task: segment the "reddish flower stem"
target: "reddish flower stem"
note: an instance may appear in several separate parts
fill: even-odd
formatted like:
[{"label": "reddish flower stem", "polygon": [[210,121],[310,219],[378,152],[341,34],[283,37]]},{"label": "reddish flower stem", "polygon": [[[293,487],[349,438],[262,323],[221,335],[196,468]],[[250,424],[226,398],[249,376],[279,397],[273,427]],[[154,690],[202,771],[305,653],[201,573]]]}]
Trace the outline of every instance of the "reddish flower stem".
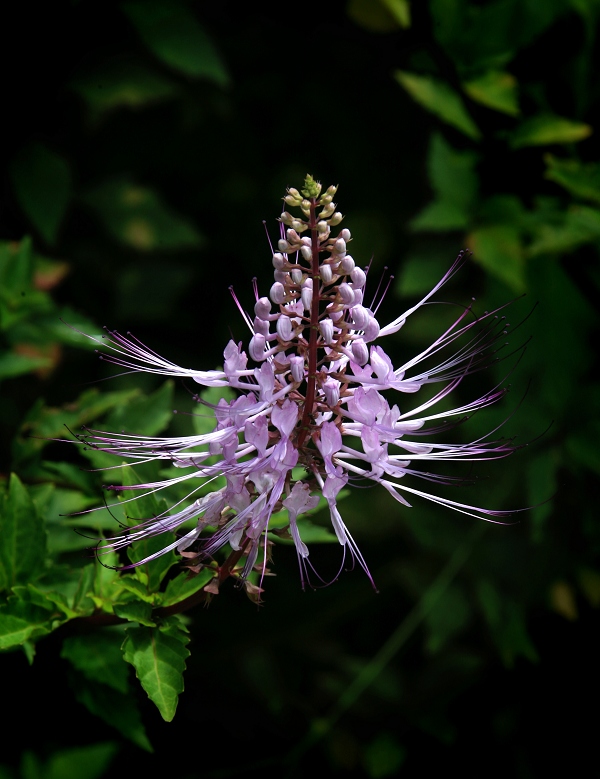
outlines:
[{"label": "reddish flower stem", "polygon": [[311,247],[312,251],[311,270],[311,276],[313,281],[312,298],[310,318],[310,332],[309,341],[307,386],[299,434],[297,443],[298,447],[302,446],[310,429],[310,420],[312,416],[316,389],[317,361],[317,345],[319,333],[319,304],[320,300],[319,245],[316,212],[317,204],[315,198],[310,198],[309,228],[311,232]]}]

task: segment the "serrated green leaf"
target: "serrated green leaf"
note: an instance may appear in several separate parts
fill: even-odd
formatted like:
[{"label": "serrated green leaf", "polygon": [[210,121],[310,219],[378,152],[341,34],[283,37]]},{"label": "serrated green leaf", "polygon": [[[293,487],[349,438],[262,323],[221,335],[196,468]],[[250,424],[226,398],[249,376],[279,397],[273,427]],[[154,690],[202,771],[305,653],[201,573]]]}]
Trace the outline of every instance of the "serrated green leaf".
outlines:
[{"label": "serrated green leaf", "polygon": [[148,602],[140,601],[131,601],[123,603],[115,604],[114,609],[114,613],[118,616],[132,622],[136,622],[148,627],[155,627],[156,623],[152,618],[152,606]]},{"label": "serrated green leaf", "polygon": [[94,388],[82,393],[77,400],[60,407],[46,407],[42,400],[38,401],[27,414],[21,427],[20,434],[13,443],[13,457],[20,464],[36,455],[53,439],[73,440],[69,433],[68,429],[79,433],[81,426],[95,420],[114,407],[125,402],[133,396],[138,394],[138,389],[104,393]]},{"label": "serrated green leaf", "polygon": [[161,600],[161,606],[166,607],[180,602],[194,594],[204,587],[214,575],[214,571],[203,569],[200,573],[190,576],[188,572],[182,572],[175,578],[168,582],[163,598]]},{"label": "serrated green leaf", "polygon": [[517,85],[517,79],[510,73],[503,71],[490,70],[474,79],[462,83],[465,93],[473,100],[487,107],[512,116],[517,116],[519,112]]},{"label": "serrated green leaf", "polygon": [[526,120],[511,134],[509,141],[511,147],[515,149],[530,146],[572,143],[583,140],[591,135],[593,129],[590,125],[550,114],[536,116]]},{"label": "serrated green leaf", "polygon": [[125,179],[106,181],[84,195],[84,201],[92,208],[108,232],[118,241],[141,251],[162,250],[176,250],[198,248],[204,241],[196,229],[183,217],[176,213],[164,203],[159,193],[147,188],[139,186]]},{"label": "serrated green leaf", "polygon": [[467,239],[467,244],[473,252],[473,260],[479,264],[497,278],[503,281],[517,294],[522,293],[526,287],[524,263],[524,253],[518,229],[510,225],[496,224],[481,227],[470,233]]},{"label": "serrated green leaf", "polygon": [[448,124],[454,127],[472,139],[478,140],[482,137],[479,129],[468,113],[459,94],[452,89],[448,84],[433,77],[397,70],[394,75],[399,84],[411,95],[415,101]]},{"label": "serrated green leaf", "polygon": [[[131,693],[124,694],[103,684],[97,683],[77,674],[72,685],[77,701],[83,705],[94,715],[101,719],[139,747],[149,752],[154,752],[145,730],[135,698]],[[86,771],[80,776],[88,776]],[[125,667],[121,656],[120,663]]]},{"label": "serrated green leaf", "polygon": [[47,610],[28,601],[13,597],[9,599],[7,603],[0,606],[0,650],[14,647],[22,644],[29,639],[38,637],[47,634],[52,631],[54,624],[52,616]]},{"label": "serrated green leaf", "polygon": [[44,569],[46,554],[46,532],[42,521],[28,492],[16,475],[11,473],[8,492],[3,496],[0,506],[0,591],[9,589],[16,584],[32,581],[39,577]]},{"label": "serrated green leaf", "polygon": [[175,714],[179,694],[184,690],[183,673],[185,669],[185,661],[189,654],[186,645],[190,638],[180,629],[176,636],[156,628],[128,628],[123,649],[125,660],[134,666],[136,674],[148,696],[155,703],[165,721],[171,721]]},{"label": "serrated green leaf", "polygon": [[551,155],[545,155],[545,161],[547,165],[545,177],[559,184],[572,194],[585,199],[600,203],[600,163],[583,163],[574,159],[560,159]]},{"label": "serrated green leaf", "polygon": [[71,177],[68,164],[62,157],[41,144],[32,144],[21,149],[17,154],[11,168],[11,175],[18,203],[47,243],[54,244],[71,195]]},{"label": "serrated green leaf", "polygon": [[122,589],[133,594],[147,603],[154,604],[156,597],[156,593],[148,591],[148,585],[134,575],[122,576],[119,582]]},{"label": "serrated green leaf", "polygon": [[108,629],[103,629],[95,632],[72,636],[65,639],[61,652],[61,657],[68,660],[71,664],[89,680],[101,683],[125,695],[129,692],[128,673],[128,667],[123,663],[122,652],[121,648],[124,634],[122,630]]},{"label": "serrated green leaf", "polygon": [[91,597],[95,573],[94,564],[85,566],[78,571],[55,567],[52,573],[36,584],[29,583],[28,587],[34,600],[38,598],[37,602],[43,604],[43,599],[53,604],[69,619],[78,617],[91,615],[95,611],[95,606]]},{"label": "serrated green leaf", "polygon": [[229,87],[230,79],[221,57],[207,34],[191,11],[184,5],[163,0],[155,0],[150,4],[143,2],[125,2],[121,7],[132,22],[143,41],[156,56],[169,66],[189,76],[207,79],[222,87]]}]

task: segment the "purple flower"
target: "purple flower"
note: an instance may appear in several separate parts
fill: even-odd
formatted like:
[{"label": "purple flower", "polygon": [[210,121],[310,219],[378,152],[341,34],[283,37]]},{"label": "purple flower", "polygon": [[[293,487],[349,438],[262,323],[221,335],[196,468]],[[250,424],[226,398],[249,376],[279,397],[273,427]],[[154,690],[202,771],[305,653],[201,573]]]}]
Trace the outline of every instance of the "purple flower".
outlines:
[{"label": "purple flower", "polygon": [[[186,501],[108,541],[105,548],[119,549],[188,524],[176,539],[138,565],[174,548],[200,567],[228,544],[243,582],[253,569],[265,571],[270,521],[273,513],[287,509],[290,533],[297,551],[303,587],[310,571],[309,550],[302,538],[302,514],[315,508],[321,495],[327,503],[333,529],[348,561],[357,561],[371,578],[366,564],[338,509],[338,497],[344,488],[358,482],[378,484],[405,507],[413,495],[487,521],[499,521],[513,512],[491,510],[448,499],[412,485],[420,478],[432,484],[451,484],[455,479],[420,469],[424,464],[495,459],[510,455],[515,448],[510,441],[486,438],[467,443],[436,443],[432,438],[442,418],[459,420],[501,399],[506,391],[497,387],[463,406],[437,411],[438,405],[466,376],[491,364],[498,339],[505,335],[505,322],[492,311],[477,319],[468,307],[428,348],[397,368],[379,343],[394,333],[458,271],[466,259],[462,252],[439,283],[420,302],[382,327],[376,317],[377,305],[369,308],[365,300],[366,274],[347,252],[351,231],[331,232],[342,220],[332,201],[336,188],[325,191],[309,176],[301,193],[291,188],[284,200],[302,215],[281,214],[281,238],[273,255],[274,280],[269,297],[257,297],[252,318],[233,296],[251,332],[247,350],[230,340],[225,349],[223,370],[202,371],[183,368],[161,357],[132,336],[109,331],[103,342],[105,359],[125,369],[191,379],[204,387],[229,387],[237,392],[230,403],[222,399],[214,408],[217,424],[211,433],[181,437],[151,437],[87,430],[80,441],[133,463],[160,460],[183,470],[181,477],[136,486],[154,492],[185,480],[191,485]],[[409,406],[407,399],[432,382],[442,385],[437,393]],[[218,477],[224,477],[225,485],[196,499],[199,490]],[[441,361],[434,367],[423,367],[434,356]],[[109,489],[120,491],[132,488],[112,484]]]}]

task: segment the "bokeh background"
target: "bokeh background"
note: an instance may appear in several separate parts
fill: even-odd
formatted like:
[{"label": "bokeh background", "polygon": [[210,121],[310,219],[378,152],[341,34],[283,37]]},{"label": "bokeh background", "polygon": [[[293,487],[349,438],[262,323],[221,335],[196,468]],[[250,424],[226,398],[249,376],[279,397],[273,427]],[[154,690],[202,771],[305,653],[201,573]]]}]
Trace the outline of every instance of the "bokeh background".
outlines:
[{"label": "bokeh background", "polygon": [[[406,510],[375,489],[357,490],[340,506],[379,587],[376,595],[360,570],[346,572],[328,589],[301,591],[294,548],[281,545],[260,609],[230,585],[207,607],[190,612],[191,652],[175,721],[166,724],[139,688],[131,686],[136,723],[88,702],[62,651],[58,632],[39,641],[35,661],[18,651],[1,656],[4,679],[18,679],[19,692],[2,695],[8,715],[0,777],[64,779],[167,769],[173,777],[298,776],[416,777],[440,771],[538,778],[552,768],[576,772],[592,754],[597,727],[600,586],[598,328],[600,198],[598,0],[355,0],[282,6],[161,0],[56,2],[18,5],[5,17],[2,71],[3,118],[0,271],[1,479],[16,471],[74,560],[85,552],[59,529],[39,466],[41,451],[25,438],[44,420],[59,420],[56,434],[81,393],[137,389],[138,418],[150,396],[180,410],[191,410],[190,388],[179,384],[157,396],[162,383],[143,376],[114,378],[84,340],[60,321],[96,334],[103,325],[133,332],[175,363],[207,369],[219,366],[227,339],[248,336],[227,287],[250,307],[253,276],[266,291],[273,273],[263,219],[273,239],[286,186],[299,186],[307,172],[339,188],[337,201],[353,234],[352,256],[376,278],[394,276],[379,317],[388,322],[430,288],[465,246],[474,256],[439,298],[481,311],[513,300],[507,314],[514,332],[498,366],[461,386],[456,405],[500,382],[512,384],[507,400],[471,419],[460,435],[473,439],[507,420],[502,432],[524,446],[510,459],[452,473],[476,477],[474,485],[448,492],[448,497],[496,508],[531,507],[512,526],[491,526],[418,500]],[[430,305],[385,345],[396,360],[423,349],[450,320],[456,307]],[[340,549],[327,543],[311,550],[320,571],[334,575]],[[78,460],[55,444],[44,447],[44,462]],[[84,484],[90,499],[100,494],[100,479]],[[185,430],[189,419],[179,414],[172,429]]]}]

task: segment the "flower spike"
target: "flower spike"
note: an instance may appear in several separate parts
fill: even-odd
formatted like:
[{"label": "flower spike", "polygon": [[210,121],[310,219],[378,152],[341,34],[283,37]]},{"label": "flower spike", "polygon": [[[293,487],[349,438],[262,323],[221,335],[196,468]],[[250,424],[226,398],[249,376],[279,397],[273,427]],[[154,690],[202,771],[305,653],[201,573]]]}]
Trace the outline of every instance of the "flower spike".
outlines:
[{"label": "flower spike", "polygon": [[[378,286],[369,309],[365,293],[367,274],[348,252],[352,236],[347,228],[332,232],[343,219],[332,200],[338,187],[323,188],[309,175],[300,190],[289,188],[284,198],[287,209],[280,216],[281,236],[272,255],[275,279],[268,296],[260,297],[254,281],[256,303],[252,314],[246,312],[231,289],[234,300],[251,332],[247,346],[230,341],[225,348],[223,369],[203,371],[178,366],[156,353],[132,335],[109,330],[99,339],[88,335],[101,346],[103,358],[128,372],[137,371],[191,379],[204,387],[228,387],[236,396],[212,406],[217,421],[214,431],[199,435],[160,438],[87,429],[78,438],[80,442],[130,463],[161,460],[181,470],[181,475],[133,487],[152,494],[180,482],[192,485],[187,496],[158,517],[150,517],[104,544],[103,549],[119,549],[163,533],[180,533],[161,550],[127,568],[142,564],[171,549],[179,552],[193,572],[208,564],[226,544],[233,551],[223,569],[238,576],[244,582],[252,570],[266,572],[270,532],[283,533],[280,518],[273,529],[272,516],[287,512],[289,534],[296,548],[303,586],[309,582],[309,548],[302,537],[302,515],[315,510],[321,496],[327,503],[333,532],[342,548],[342,559],[362,566],[372,582],[366,562],[344,522],[338,505],[341,491],[358,481],[379,485],[404,507],[413,496],[492,522],[502,522],[514,512],[487,509],[444,498],[406,483],[419,478],[430,485],[455,483],[462,480],[424,470],[432,462],[491,460],[508,456],[517,449],[510,440],[483,438],[467,443],[437,443],[430,437],[441,429],[439,418],[458,418],[457,425],[474,412],[499,401],[506,392],[499,386],[455,409],[436,410],[466,376],[490,366],[504,342],[507,325],[497,310],[475,318],[470,306],[460,311],[453,324],[422,352],[397,368],[381,345],[381,338],[394,334],[464,266],[468,254],[461,251],[445,275],[421,301],[382,327],[376,316],[382,301]],[[402,411],[406,400],[434,381],[443,385],[438,392]],[[433,356],[441,358],[437,365],[425,368]],[[112,485],[107,488],[119,492],[133,488]]]}]

